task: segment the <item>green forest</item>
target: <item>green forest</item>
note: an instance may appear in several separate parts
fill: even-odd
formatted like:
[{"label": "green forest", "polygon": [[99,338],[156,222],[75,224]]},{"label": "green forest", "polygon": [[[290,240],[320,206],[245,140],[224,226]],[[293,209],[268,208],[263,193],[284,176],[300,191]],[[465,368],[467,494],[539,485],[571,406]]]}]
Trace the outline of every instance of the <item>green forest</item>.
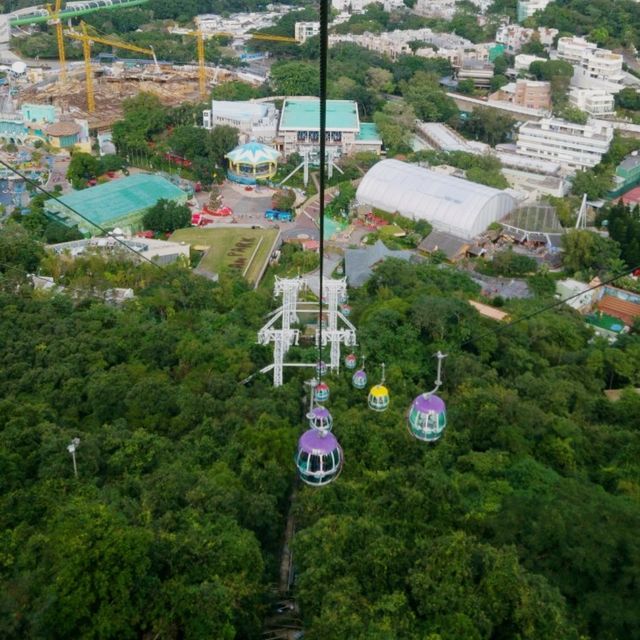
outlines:
[{"label": "green forest", "polygon": [[[261,638],[263,621],[271,610],[283,532],[291,497],[296,526],[293,542],[296,595],[307,640],[520,639],[630,640],[640,637],[640,541],[640,396],[626,390],[618,402],[607,401],[602,389],[640,386],[640,335],[635,331],[613,345],[594,338],[578,316],[564,307],[502,329],[481,318],[465,300],[480,297],[478,287],[465,275],[443,265],[386,261],[364,287],[351,292],[350,303],[372,384],[385,361],[392,407],[380,415],[367,409],[365,392],[352,389],[348,373],[328,377],[335,431],[346,453],[342,476],[325,488],[309,488],[296,482],[293,454],[304,425],[303,373],[286,371],[284,387],[273,389],[268,375],[242,382],[271,360],[270,349],[256,345],[256,332],[275,305],[268,282],[255,292],[230,272],[214,284],[179,267],[163,268],[88,255],[71,262],[48,254],[17,224],[0,231],[0,638],[201,639]],[[448,406],[448,428],[435,446],[413,440],[406,427],[406,411],[413,397],[433,385],[436,350],[447,352],[442,395]],[[102,303],[100,292],[115,286],[132,286],[137,298],[119,307]],[[57,293],[33,291],[26,274],[35,272],[52,275],[67,289]],[[504,308],[516,319],[542,307],[547,300],[507,302]],[[76,479],[67,445],[78,437]],[[291,358],[314,357],[313,347],[302,345]]]}]

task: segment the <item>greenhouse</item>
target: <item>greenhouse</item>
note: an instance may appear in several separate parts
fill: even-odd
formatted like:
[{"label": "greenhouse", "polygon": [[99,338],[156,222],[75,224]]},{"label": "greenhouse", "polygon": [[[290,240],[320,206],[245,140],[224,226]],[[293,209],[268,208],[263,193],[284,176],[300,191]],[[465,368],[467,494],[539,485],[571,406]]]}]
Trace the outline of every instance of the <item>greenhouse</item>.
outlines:
[{"label": "greenhouse", "polygon": [[372,167],[362,180],[357,191],[357,202],[392,213],[396,212],[415,220],[427,220],[435,228],[465,239],[470,239],[484,231],[490,224],[499,220],[516,208],[517,202],[511,195],[503,191],[396,160],[383,160]]}]

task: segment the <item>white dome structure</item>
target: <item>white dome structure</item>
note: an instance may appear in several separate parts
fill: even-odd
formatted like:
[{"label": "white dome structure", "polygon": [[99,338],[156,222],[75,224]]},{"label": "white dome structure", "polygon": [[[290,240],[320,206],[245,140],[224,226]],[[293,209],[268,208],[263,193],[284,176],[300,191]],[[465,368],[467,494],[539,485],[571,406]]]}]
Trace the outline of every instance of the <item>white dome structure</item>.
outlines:
[{"label": "white dome structure", "polygon": [[516,208],[517,202],[512,196],[503,191],[396,160],[390,159],[379,162],[368,171],[358,187],[356,197],[359,202],[389,212],[396,212],[414,220],[427,220],[434,228],[465,239],[470,239],[482,232],[492,223],[499,220]]}]

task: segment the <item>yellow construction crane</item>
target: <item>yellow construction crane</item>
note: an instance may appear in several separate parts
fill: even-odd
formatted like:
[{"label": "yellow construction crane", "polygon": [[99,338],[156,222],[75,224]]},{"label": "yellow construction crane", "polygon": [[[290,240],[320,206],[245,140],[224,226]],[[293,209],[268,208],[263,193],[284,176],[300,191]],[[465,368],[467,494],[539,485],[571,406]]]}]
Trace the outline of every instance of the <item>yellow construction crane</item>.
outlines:
[{"label": "yellow construction crane", "polygon": [[260,40],[280,42],[298,43],[297,39],[293,37],[275,35],[265,34],[252,33],[248,35],[250,35],[251,39]]},{"label": "yellow construction crane", "polygon": [[69,37],[78,40],[82,42],[84,58],[86,79],[87,109],[89,113],[95,112],[95,100],[91,62],[91,46],[93,42],[132,51],[152,56],[157,72],[159,69],[155,53],[152,48],[145,48],[100,36],[89,34],[86,23],[81,22],[82,34],[75,31],[66,31],[65,34]]},{"label": "yellow construction crane", "polygon": [[62,0],[55,0],[55,8],[50,4],[45,5],[49,15],[48,24],[55,26],[60,67],[59,80],[63,85],[66,80],[66,60],[63,33],[62,21],[59,16],[61,9]]},{"label": "yellow construction crane", "polygon": [[[205,37],[203,31],[199,29],[194,31],[188,31],[185,35],[193,36],[196,37],[197,47],[198,68],[199,88],[200,94],[202,98],[205,98],[207,94],[206,81],[205,50]],[[228,35],[226,34],[218,34],[221,35]]]}]

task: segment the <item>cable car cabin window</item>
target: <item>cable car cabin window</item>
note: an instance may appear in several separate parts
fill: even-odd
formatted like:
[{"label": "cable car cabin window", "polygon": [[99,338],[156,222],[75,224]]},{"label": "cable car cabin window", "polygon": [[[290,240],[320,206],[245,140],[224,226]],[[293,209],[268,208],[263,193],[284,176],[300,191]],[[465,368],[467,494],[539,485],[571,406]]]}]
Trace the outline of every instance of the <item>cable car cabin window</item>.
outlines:
[{"label": "cable car cabin window", "polygon": [[340,453],[338,449],[334,449],[332,453],[332,455],[334,463],[334,467],[338,466],[340,462]]},{"label": "cable car cabin window", "polygon": [[325,471],[329,471],[333,470],[334,466],[333,459],[331,454],[326,454],[322,456],[322,469]]},{"label": "cable car cabin window", "polygon": [[321,471],[320,466],[320,456],[315,455],[311,455],[310,458],[308,469],[309,472],[313,473]]},{"label": "cable car cabin window", "polygon": [[305,451],[301,451],[298,457],[298,465],[302,468],[306,470],[308,466],[309,454]]}]

